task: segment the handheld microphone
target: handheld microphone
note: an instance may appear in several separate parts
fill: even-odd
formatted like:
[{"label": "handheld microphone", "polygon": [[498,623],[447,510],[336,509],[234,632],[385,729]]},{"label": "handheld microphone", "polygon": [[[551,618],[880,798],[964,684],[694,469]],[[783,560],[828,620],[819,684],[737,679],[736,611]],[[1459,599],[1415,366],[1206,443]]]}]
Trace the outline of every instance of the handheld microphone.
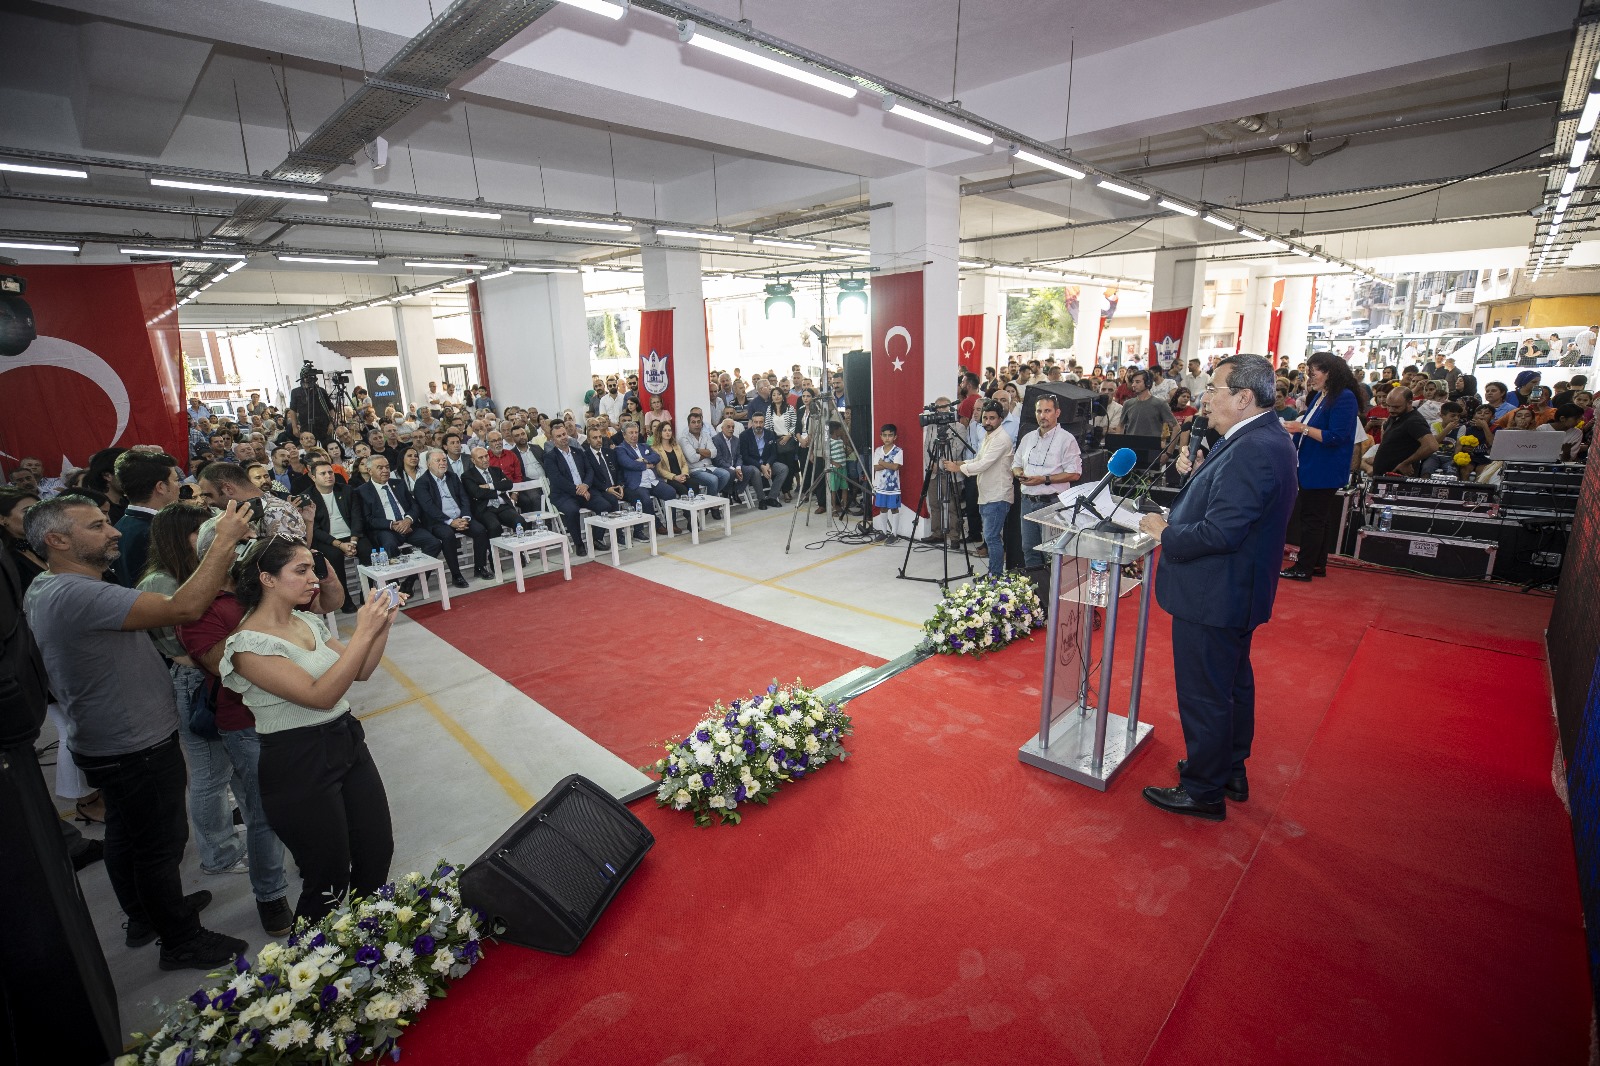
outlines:
[{"label": "handheld microphone", "polygon": [[1192,475],[1194,466],[1204,434],[1209,427],[1209,421],[1206,415],[1200,414],[1192,420],[1190,428],[1190,438],[1188,448],[1188,459],[1191,465],[1190,475]]}]

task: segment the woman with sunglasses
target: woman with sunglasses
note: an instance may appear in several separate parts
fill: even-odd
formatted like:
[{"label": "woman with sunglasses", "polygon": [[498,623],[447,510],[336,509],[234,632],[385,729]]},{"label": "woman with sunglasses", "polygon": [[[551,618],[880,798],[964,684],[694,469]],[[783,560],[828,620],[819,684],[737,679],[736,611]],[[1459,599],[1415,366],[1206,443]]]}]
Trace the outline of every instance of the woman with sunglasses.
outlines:
[{"label": "woman with sunglasses", "polygon": [[386,881],[393,848],[391,819],[383,782],[345,695],[355,681],[369,679],[382,657],[401,596],[391,585],[375,590],[356,614],[356,629],[347,646],[333,636],[319,616],[301,610],[321,593],[312,552],[304,543],[279,535],[259,541],[234,567],[235,594],[246,614],[240,629],[228,638],[219,666],[223,684],[238,693],[254,715],[260,740],[259,787],[268,822],[295,859],[304,880],[295,915],[314,923],[331,911],[347,893],[370,895]]}]

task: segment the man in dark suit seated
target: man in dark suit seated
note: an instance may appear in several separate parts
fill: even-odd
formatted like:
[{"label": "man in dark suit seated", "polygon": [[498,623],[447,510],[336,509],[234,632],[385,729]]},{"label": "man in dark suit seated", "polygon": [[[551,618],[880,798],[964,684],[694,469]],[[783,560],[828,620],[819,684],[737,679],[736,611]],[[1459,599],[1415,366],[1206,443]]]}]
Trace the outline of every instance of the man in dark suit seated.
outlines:
[{"label": "man in dark suit seated", "polygon": [[[582,451],[589,464],[587,473],[591,488],[596,489],[602,498],[600,508],[589,503],[589,510],[603,512],[620,509],[624,498],[624,486],[614,455],[614,451],[601,427],[592,422],[587,431],[587,438]],[[610,502],[615,506],[605,506]]]},{"label": "man in dark suit seated", "polygon": [[[373,548],[385,550],[392,560],[398,558],[402,544],[409,544],[435,558],[441,557],[443,549],[439,541],[419,520],[415,502],[401,479],[391,479],[389,460],[375,453],[367,461],[364,468],[366,478],[356,489],[357,521]],[[415,578],[408,578],[400,584],[403,592],[415,587]]]},{"label": "man in dark suit seated", "polygon": [[315,509],[311,531],[311,546],[324,556],[346,593],[344,605],[340,609],[342,613],[354,613],[356,609],[346,575],[346,560],[357,557],[361,528],[359,523],[360,509],[351,490],[337,480],[330,460],[314,459],[310,465],[311,490],[305,494]]},{"label": "man in dark suit seated", "polygon": [[[647,514],[654,510],[653,505],[644,506],[645,499],[660,501],[662,514],[666,514],[665,503],[677,497],[676,491],[662,480],[655,471],[661,457],[647,444],[640,441],[638,424],[626,421],[623,426],[623,443],[614,450],[613,454],[622,474],[624,485],[624,499],[630,503],[642,505]],[[666,534],[666,527],[659,516],[655,522],[658,533]]]},{"label": "man in dark suit seated", "polygon": [[475,576],[486,579],[493,579],[488,558],[490,536],[484,524],[472,517],[470,499],[461,480],[449,467],[447,455],[441,449],[427,449],[424,461],[427,472],[418,478],[413,489],[420,520],[443,546],[443,554],[451,573],[453,586],[461,590],[469,587],[461,571],[459,561],[459,539],[464,534],[473,542]]},{"label": "man in dark suit seated", "polygon": [[504,532],[512,530],[521,522],[520,513],[507,502],[507,494],[511,492],[511,481],[501,469],[491,464],[488,450],[482,446],[472,449],[470,456],[471,462],[461,481],[471,504],[473,517],[485,526],[491,538],[499,537]]},{"label": "man in dark suit seated", "polygon": [[579,509],[586,508],[596,513],[608,513],[616,510],[620,505],[616,497],[599,489],[594,483],[588,453],[573,446],[564,423],[553,421],[550,432],[550,445],[545,451],[544,467],[553,506],[562,516],[564,525],[578,555],[587,554],[579,520]]},{"label": "man in dark suit seated", "polygon": [[[1287,526],[1297,491],[1296,447],[1274,413],[1275,381],[1271,364],[1259,355],[1240,355],[1221,360],[1205,393],[1211,428],[1224,435],[1176,497],[1169,516],[1145,515],[1139,527],[1160,542],[1162,555],[1154,583],[1158,602],[1171,616],[1177,702],[1188,755],[1178,764],[1179,784],[1174,788],[1147,787],[1143,794],[1148,801],[1165,810],[1217,821],[1226,819],[1225,797],[1241,803],[1249,798],[1246,766],[1254,735],[1255,688],[1250,653],[1254,629],[1269,619],[1277,587]],[[1189,473],[1188,457],[1179,457],[1178,470]]]},{"label": "man in dark suit seated", "polygon": [[177,460],[163,452],[129,450],[116,457],[114,472],[127,506],[115,526],[123,536],[119,544],[120,554],[111,566],[119,583],[130,588],[138,584],[146,563],[152,519],[162,507],[180,500],[180,483]]},{"label": "man in dark suit seated", "polygon": [[765,417],[761,414],[751,414],[746,430],[740,437],[740,456],[746,482],[754,487],[760,502],[760,509],[781,506],[778,489],[785,481],[788,471],[786,465],[777,461],[777,436],[765,430]]}]

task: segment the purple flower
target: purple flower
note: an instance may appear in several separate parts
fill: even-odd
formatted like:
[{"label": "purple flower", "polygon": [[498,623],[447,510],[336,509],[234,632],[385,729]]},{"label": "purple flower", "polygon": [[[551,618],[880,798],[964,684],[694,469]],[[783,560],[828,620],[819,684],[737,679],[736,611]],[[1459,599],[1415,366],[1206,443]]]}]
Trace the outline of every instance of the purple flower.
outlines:
[{"label": "purple flower", "polygon": [[769,685],[766,691],[770,694],[774,694],[778,691],[776,683]]},{"label": "purple flower", "polygon": [[249,1033],[249,1037],[252,1045],[261,1043],[261,1030],[258,1028],[252,1028]]},{"label": "purple flower", "polygon": [[468,941],[463,947],[461,956],[469,962],[475,962],[479,955],[480,949],[479,940],[473,939]]},{"label": "purple flower", "polygon": [[797,764],[803,767],[808,766],[809,762],[809,755],[803,752],[797,759]]},{"label": "purple flower", "polygon": [[429,898],[431,894],[431,888],[425,886],[418,890],[418,900],[425,900]]},{"label": "purple flower", "polygon": [[757,749],[755,742],[749,739],[745,739],[741,745],[742,749],[748,754],[753,754]]},{"label": "purple flower", "polygon": [[193,1048],[187,1048],[180,1053],[175,1062],[175,1066],[191,1066],[195,1057],[195,1053]]},{"label": "purple flower", "polygon": [[387,883],[378,889],[378,895],[385,900],[393,900],[395,893],[395,886],[391,883]]},{"label": "purple flower", "polygon": [[731,712],[725,716],[724,725],[731,727],[735,726],[737,723],[736,715]]},{"label": "purple flower", "polygon": [[236,956],[235,963],[236,972],[240,973],[244,973],[249,971],[251,967],[248,959],[243,955]]},{"label": "purple flower", "polygon": [[269,973],[265,973],[259,978],[264,989],[269,989],[274,988],[278,982],[276,975]]},{"label": "purple flower", "polygon": [[203,1008],[209,1005],[210,999],[203,990],[197,990],[187,999],[197,1007]]},{"label": "purple flower", "polygon": [[346,1038],[346,1050],[353,1058],[363,1046],[363,1040],[359,1034],[353,1034]]},{"label": "purple flower", "polygon": [[375,932],[381,928],[381,921],[375,917],[362,918],[358,923],[358,928],[368,932]]},{"label": "purple flower", "polygon": [[424,956],[431,955],[435,949],[435,941],[433,937],[427,934],[421,934],[414,939],[412,947],[414,952],[419,956]]},{"label": "purple flower", "polygon": [[288,945],[292,947],[297,947],[300,942],[300,937],[298,933],[295,933],[290,935],[287,941]]},{"label": "purple flower", "polygon": [[211,1002],[211,1006],[219,1010],[227,1010],[231,1008],[237,997],[237,992],[232,988],[228,988]]},{"label": "purple flower", "polygon": [[709,772],[702,774],[701,778],[703,786],[709,789],[714,787],[715,783],[715,778],[713,774]]},{"label": "purple flower", "polygon": [[314,949],[322,946],[327,942],[324,933],[319,932],[309,941],[309,947]]},{"label": "purple flower", "polygon": [[793,772],[793,776],[795,780],[802,780],[805,776],[807,772],[803,769],[795,769]]},{"label": "purple flower", "polygon": [[446,865],[439,870],[437,876],[440,877],[444,877],[448,876],[454,872],[454,867],[450,865]]},{"label": "purple flower", "polygon": [[711,739],[711,735],[709,731],[701,728],[695,735],[698,740],[702,743],[709,743]]},{"label": "purple flower", "polygon": [[747,789],[741,784],[736,788],[735,799],[738,802],[742,802],[746,800],[747,796]]},{"label": "purple flower", "polygon": [[770,741],[763,740],[759,745],[760,750],[766,751],[771,750],[772,744]]},{"label": "purple flower", "polygon": [[371,968],[376,966],[381,960],[381,953],[377,947],[370,945],[365,945],[357,950],[355,957],[356,964]]},{"label": "purple flower", "polygon": [[319,1000],[321,1007],[325,1009],[333,1004],[339,998],[339,990],[334,984],[327,984],[323,989],[320,995]]}]

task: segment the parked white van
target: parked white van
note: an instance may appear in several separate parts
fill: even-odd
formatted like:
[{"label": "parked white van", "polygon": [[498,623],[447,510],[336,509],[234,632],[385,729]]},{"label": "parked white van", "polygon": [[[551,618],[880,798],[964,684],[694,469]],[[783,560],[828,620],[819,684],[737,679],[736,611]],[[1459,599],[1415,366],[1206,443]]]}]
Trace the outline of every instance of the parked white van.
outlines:
[{"label": "parked white van", "polygon": [[[1493,330],[1473,338],[1451,353],[1459,370],[1476,376],[1479,395],[1489,382],[1498,382],[1511,389],[1517,376],[1526,369],[1540,371],[1542,384],[1549,385],[1577,374],[1586,374],[1592,387],[1596,382],[1596,356],[1600,354],[1600,346],[1584,361],[1577,355],[1574,338],[1588,329],[1587,325],[1573,326],[1549,326]],[[1518,356],[1524,344],[1531,340],[1538,355]],[[1556,334],[1560,347],[1553,352],[1549,340],[1551,334]]]}]

